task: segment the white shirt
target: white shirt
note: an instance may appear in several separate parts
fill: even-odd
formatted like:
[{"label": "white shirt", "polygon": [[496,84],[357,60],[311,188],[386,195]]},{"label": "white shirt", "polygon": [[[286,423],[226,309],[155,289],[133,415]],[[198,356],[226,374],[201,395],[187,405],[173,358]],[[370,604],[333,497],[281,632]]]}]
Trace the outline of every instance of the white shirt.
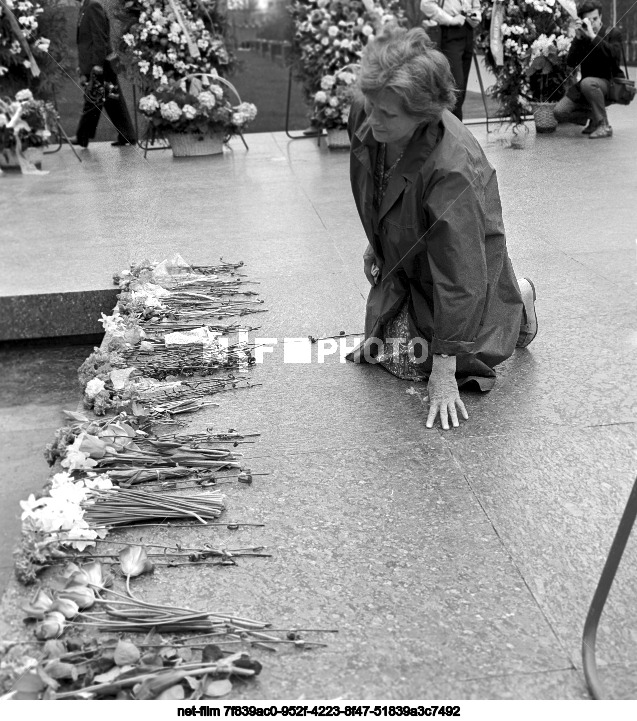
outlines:
[{"label": "white shirt", "polygon": [[428,25],[434,23],[442,26],[451,24],[451,20],[464,12],[468,14],[475,14],[480,21],[482,16],[480,0],[421,0],[420,9],[426,20]]}]

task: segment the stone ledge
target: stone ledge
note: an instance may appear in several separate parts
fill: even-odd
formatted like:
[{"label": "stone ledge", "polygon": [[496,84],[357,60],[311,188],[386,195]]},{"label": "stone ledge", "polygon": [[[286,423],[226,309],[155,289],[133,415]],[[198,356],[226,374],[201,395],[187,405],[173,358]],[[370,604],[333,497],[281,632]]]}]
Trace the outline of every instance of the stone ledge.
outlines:
[{"label": "stone ledge", "polygon": [[116,303],[119,289],[114,287],[108,289],[84,291],[5,296],[0,298],[0,341],[98,334],[104,331],[98,320],[102,313],[110,314]]}]

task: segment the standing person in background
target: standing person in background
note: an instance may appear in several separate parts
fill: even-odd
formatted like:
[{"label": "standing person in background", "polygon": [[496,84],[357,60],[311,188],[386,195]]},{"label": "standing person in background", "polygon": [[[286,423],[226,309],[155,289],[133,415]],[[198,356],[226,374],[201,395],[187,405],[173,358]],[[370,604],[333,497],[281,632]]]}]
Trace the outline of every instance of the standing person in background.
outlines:
[{"label": "standing person in background", "polygon": [[77,27],[77,40],[80,81],[85,91],[84,106],[75,137],[71,142],[86,148],[90,140],[94,138],[101,114],[102,101],[97,98],[103,93],[103,106],[118,133],[114,146],[123,146],[136,143],[135,133],[119,83],[116,70],[117,56],[113,53],[110,41],[110,22],[103,7],[98,0],[80,0],[81,3]]},{"label": "standing person in background", "polygon": [[456,105],[451,112],[462,121],[462,107],[465,98],[469,73],[474,51],[474,39],[473,30],[480,24],[482,17],[480,0],[421,0],[420,9],[426,19],[423,25],[426,29],[438,26],[440,34],[438,43],[439,49],[445,56],[449,62],[451,70],[457,89],[457,96]]}]

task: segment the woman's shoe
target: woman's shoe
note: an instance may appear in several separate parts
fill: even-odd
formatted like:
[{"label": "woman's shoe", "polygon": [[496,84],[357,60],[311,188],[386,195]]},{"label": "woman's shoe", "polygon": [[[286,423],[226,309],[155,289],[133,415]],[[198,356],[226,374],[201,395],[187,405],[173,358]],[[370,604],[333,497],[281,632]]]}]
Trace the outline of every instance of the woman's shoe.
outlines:
[{"label": "woman's shoe", "polygon": [[534,285],[531,280],[527,278],[520,279],[527,282],[521,284],[520,289],[524,305],[523,322],[520,327],[520,331],[516,347],[523,348],[530,344],[537,334],[538,330],[538,325],[537,316],[535,308],[536,292]]}]

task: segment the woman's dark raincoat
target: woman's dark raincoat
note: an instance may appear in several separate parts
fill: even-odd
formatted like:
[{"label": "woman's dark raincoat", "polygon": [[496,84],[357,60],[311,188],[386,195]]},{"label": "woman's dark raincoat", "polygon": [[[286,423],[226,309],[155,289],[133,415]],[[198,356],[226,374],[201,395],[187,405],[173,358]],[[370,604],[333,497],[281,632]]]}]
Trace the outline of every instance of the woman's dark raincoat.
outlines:
[{"label": "woman's dark raincoat", "polygon": [[[495,384],[495,366],[513,354],[524,308],[507,250],[496,174],[473,135],[449,111],[444,111],[440,121],[419,126],[389,181],[379,212],[373,208],[373,175],[379,143],[374,139],[362,105],[355,104],[350,115],[349,128],[351,143],[351,184],[358,211],[370,244],[383,264],[379,283],[371,289],[368,297],[365,328],[366,339],[383,337],[382,328],[397,312],[407,298],[411,337],[425,337],[430,353],[456,355],[458,383],[475,379],[484,391]],[[430,356],[422,368],[425,375],[432,369]]]}]

